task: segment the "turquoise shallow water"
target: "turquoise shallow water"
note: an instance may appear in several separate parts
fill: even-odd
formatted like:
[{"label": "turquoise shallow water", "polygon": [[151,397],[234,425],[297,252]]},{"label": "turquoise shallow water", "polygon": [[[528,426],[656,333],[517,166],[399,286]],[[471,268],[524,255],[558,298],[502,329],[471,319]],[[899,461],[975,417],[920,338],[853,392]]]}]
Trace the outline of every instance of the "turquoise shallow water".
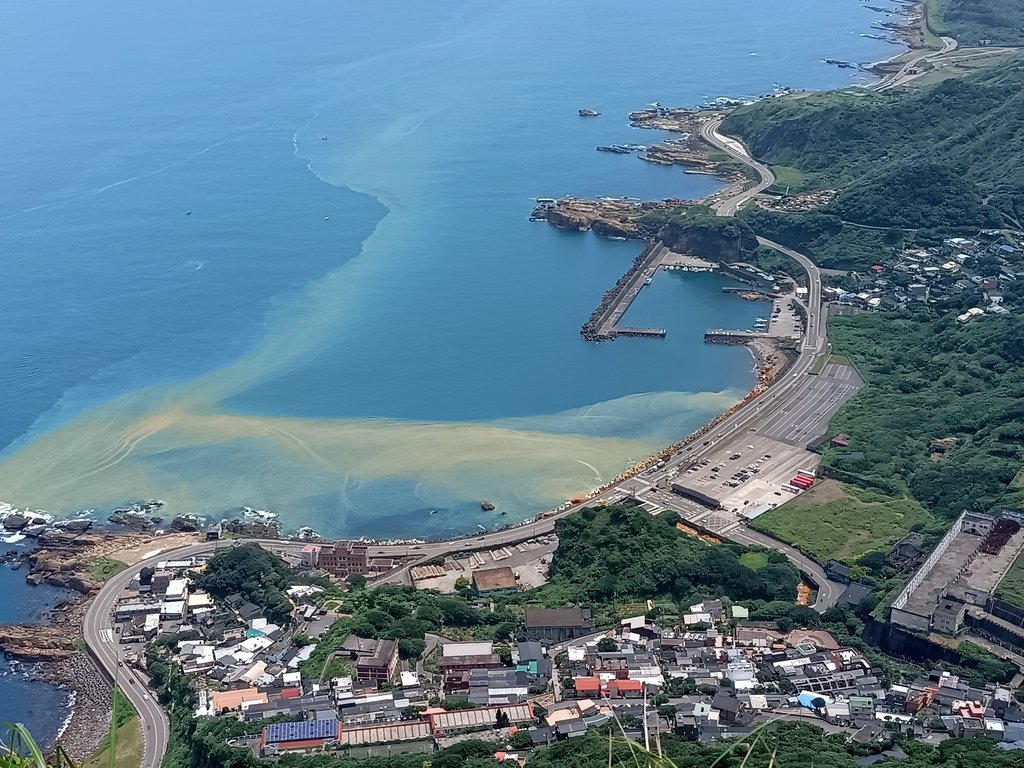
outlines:
[{"label": "turquoise shallow water", "polygon": [[[627,127],[626,113],[655,99],[672,105],[763,93],[778,84],[812,88],[841,85],[858,75],[823,64],[822,58],[871,60],[895,53],[895,47],[861,36],[878,16],[849,0],[700,5],[660,0],[639,11],[584,2],[526,2],[492,8],[469,2],[354,7],[316,2],[283,13],[253,13],[249,5],[182,3],[171,12],[115,2],[99,8],[67,2],[0,9],[0,61],[8,72],[0,96],[15,107],[0,130],[0,245],[6,313],[1,358],[0,499],[61,513],[159,495],[176,510],[218,515],[244,504],[276,508],[289,525],[310,524],[329,534],[444,535],[526,517],[613,476],[630,461],[683,434],[739,398],[753,378],[745,350],[704,346],[699,333],[707,326],[745,326],[764,309],[721,294],[717,278],[662,274],[630,314],[671,330],[665,341],[629,340],[594,347],[579,340],[578,327],[637,252],[637,245],[560,232],[526,220],[536,196],[700,197],[716,189],[715,180],[592,151],[598,143],[657,140],[657,135]],[[507,515],[499,521],[479,511],[480,498],[493,499]],[[582,105],[602,110],[599,119],[579,119]]]}]

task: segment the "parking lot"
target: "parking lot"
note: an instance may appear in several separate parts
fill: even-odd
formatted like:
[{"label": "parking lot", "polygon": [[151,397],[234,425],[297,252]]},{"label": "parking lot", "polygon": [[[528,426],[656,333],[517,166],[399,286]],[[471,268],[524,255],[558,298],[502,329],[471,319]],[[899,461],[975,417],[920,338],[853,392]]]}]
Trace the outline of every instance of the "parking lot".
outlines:
[{"label": "parking lot", "polygon": [[666,509],[676,512],[688,522],[714,533],[725,534],[763,513],[790,500],[795,494],[787,487],[800,470],[815,472],[820,461],[820,455],[807,449],[807,443],[826,434],[829,418],[863,385],[854,369],[846,365],[828,363],[818,375],[802,374],[796,390],[785,394],[787,405],[775,413],[770,399],[763,406],[766,416],[745,433],[725,441],[725,434],[708,435],[713,448],[696,463],[686,462],[650,479],[640,475],[634,485],[623,487],[621,497],[634,493],[648,511],[655,515]]},{"label": "parking lot", "polygon": [[[791,498],[792,494],[782,488],[800,469],[814,471],[820,459],[818,455],[800,447],[796,447],[756,433],[748,433],[747,444],[739,445],[732,444],[712,453],[695,467],[682,471],[658,491],[671,493],[672,484],[676,483],[718,501],[725,512],[730,513],[726,523],[734,522],[737,516],[778,505]],[[676,493],[672,494],[693,506],[694,513],[706,513],[710,511],[708,506]]]},{"label": "parking lot", "polygon": [[803,335],[803,317],[797,310],[791,296],[772,301],[772,310],[768,320],[767,329],[773,336],[799,338]]}]

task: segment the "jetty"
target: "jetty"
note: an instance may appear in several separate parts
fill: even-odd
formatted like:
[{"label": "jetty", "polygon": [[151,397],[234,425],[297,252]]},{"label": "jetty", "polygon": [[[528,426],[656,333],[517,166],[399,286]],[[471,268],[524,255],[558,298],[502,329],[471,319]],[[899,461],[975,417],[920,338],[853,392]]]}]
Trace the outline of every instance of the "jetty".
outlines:
[{"label": "jetty", "polygon": [[666,328],[653,328],[631,327],[617,327],[614,333],[618,336],[647,337],[665,337],[667,333]]},{"label": "jetty", "polygon": [[658,241],[649,244],[611,290],[605,293],[600,304],[581,329],[581,336],[587,341],[601,341],[613,339],[620,335],[655,337],[665,337],[666,329],[617,327],[619,323],[630,305],[643,288],[648,283],[670,251],[665,245]]},{"label": "jetty", "polygon": [[713,329],[707,329],[704,334],[704,342],[709,343],[732,344],[745,344],[753,340],[775,338],[776,334],[765,331],[739,330]]}]

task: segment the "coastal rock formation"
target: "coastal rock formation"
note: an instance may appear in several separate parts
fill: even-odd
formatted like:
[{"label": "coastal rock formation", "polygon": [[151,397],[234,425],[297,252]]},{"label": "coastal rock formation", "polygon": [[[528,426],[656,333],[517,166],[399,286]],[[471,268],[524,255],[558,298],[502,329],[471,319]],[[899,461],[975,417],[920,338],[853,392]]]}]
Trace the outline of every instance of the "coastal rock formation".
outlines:
[{"label": "coastal rock formation", "polygon": [[12,514],[3,519],[3,527],[10,531],[18,531],[22,529],[30,523],[30,519],[28,517],[18,514]]},{"label": "coastal rock formation", "polygon": [[26,561],[31,565],[25,581],[35,584],[45,583],[66,588],[82,594],[90,594],[102,586],[91,578],[90,573],[96,558],[110,555],[124,548],[133,546],[152,539],[151,535],[142,537],[133,534],[90,531],[80,533],[58,528],[45,530],[39,537],[39,548],[29,554]]},{"label": "coastal rock formation", "polygon": [[0,564],[9,564],[16,568],[20,567],[24,555],[16,549],[12,548],[0,555]]},{"label": "coastal rock formation", "polygon": [[222,529],[225,533],[229,533],[250,538],[278,538],[280,534],[279,525],[273,521],[241,519],[223,520]]},{"label": "coastal rock formation", "polygon": [[139,512],[119,510],[115,510],[108,518],[108,522],[115,524],[122,525],[131,529],[139,531],[149,530],[153,528],[153,521],[143,512]]},{"label": "coastal rock formation", "polygon": [[608,209],[609,207],[587,201],[574,201],[574,203],[556,207],[548,212],[547,219],[556,228],[575,231],[585,231],[600,226],[600,234],[625,237],[634,237],[638,234],[636,224],[618,211]]},{"label": "coastal rock formation", "polygon": [[55,523],[55,527],[63,531],[73,533],[81,533],[86,531],[92,527],[93,523],[91,520],[80,519],[63,521]]},{"label": "coastal rock formation", "polygon": [[194,515],[180,515],[173,518],[168,529],[173,532],[197,532],[201,530],[202,526],[200,519]]},{"label": "coastal rock formation", "polygon": [[78,653],[72,638],[64,628],[26,625],[0,625],[0,647],[9,658],[30,662],[48,662],[65,660]]},{"label": "coastal rock formation", "polygon": [[531,219],[546,220],[556,228],[571,231],[592,231],[605,237],[624,239],[640,239],[647,234],[642,216],[652,211],[675,208],[684,205],[684,201],[672,200],[644,202],[616,199],[587,200],[575,198],[564,198],[555,202],[541,205],[534,210]]}]

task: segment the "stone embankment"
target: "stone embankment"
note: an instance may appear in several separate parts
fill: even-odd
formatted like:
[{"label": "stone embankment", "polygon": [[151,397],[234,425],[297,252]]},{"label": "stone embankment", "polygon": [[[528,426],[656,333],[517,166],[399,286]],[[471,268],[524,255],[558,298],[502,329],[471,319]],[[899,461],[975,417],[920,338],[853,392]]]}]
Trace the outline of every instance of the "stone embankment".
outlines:
[{"label": "stone embankment", "polygon": [[109,734],[111,703],[111,691],[108,683],[98,672],[90,659],[84,653],[76,653],[70,657],[48,665],[43,677],[59,687],[72,692],[72,715],[70,721],[59,739],[60,744],[73,760],[79,764],[92,754],[102,739]]},{"label": "stone embankment", "polygon": [[610,310],[619,300],[620,294],[633,279],[636,274],[643,269],[647,259],[656,243],[649,243],[647,247],[635,258],[630,268],[623,274],[612,288],[603,294],[601,302],[581,328],[581,335],[585,341],[596,341],[609,340],[615,336],[603,335],[601,331],[602,322]]}]

